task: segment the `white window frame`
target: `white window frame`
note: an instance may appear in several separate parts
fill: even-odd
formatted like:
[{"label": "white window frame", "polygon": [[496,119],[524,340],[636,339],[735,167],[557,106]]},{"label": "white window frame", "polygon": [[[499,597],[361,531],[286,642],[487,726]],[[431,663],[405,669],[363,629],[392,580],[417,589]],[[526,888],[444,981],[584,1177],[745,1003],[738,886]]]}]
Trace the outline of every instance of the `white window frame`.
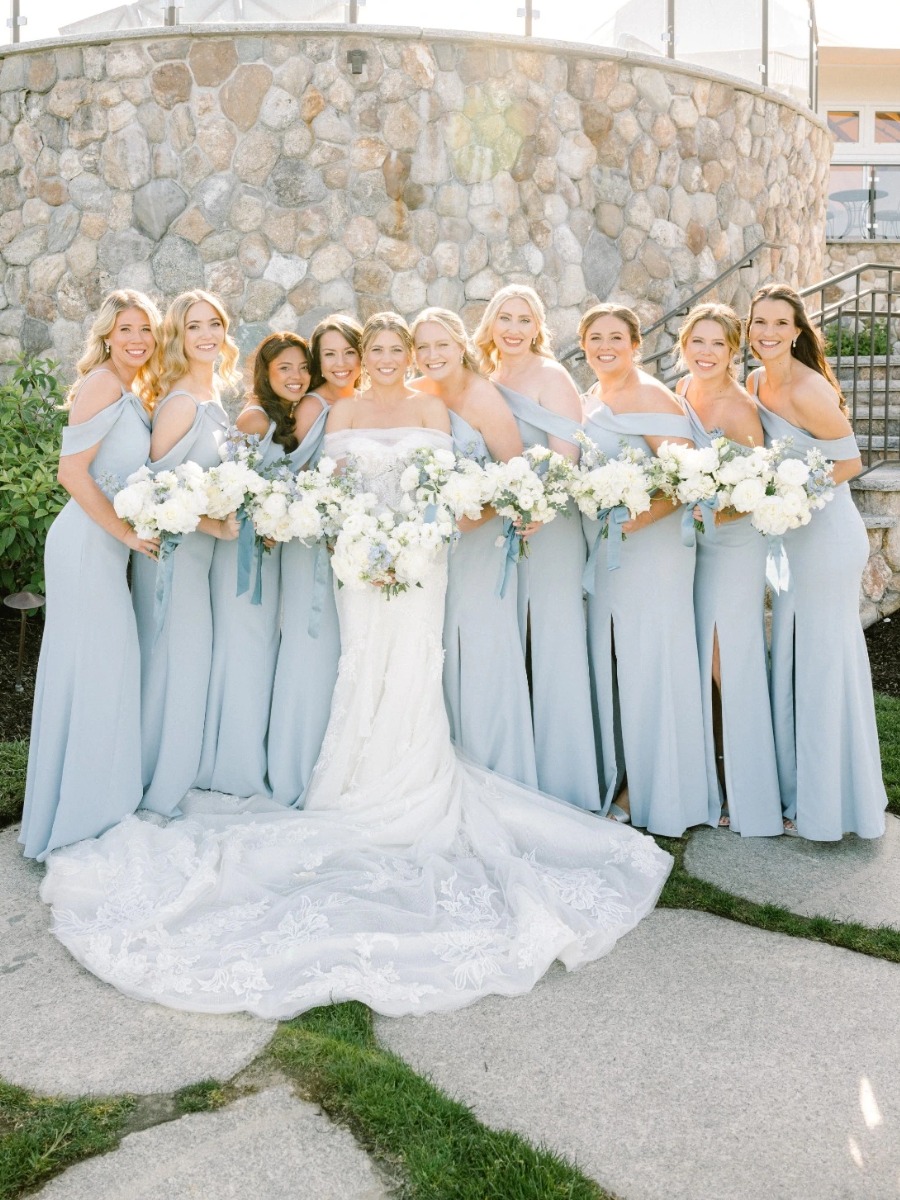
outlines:
[{"label": "white window frame", "polygon": [[900,162],[900,142],[895,144],[875,142],[875,114],[879,111],[900,111],[900,104],[896,95],[881,101],[861,103],[851,100],[828,99],[823,106],[822,117],[827,123],[829,111],[853,111],[859,113],[860,138],[859,142],[834,142],[831,162],[836,165],[863,165],[867,163],[883,163],[888,166]]}]

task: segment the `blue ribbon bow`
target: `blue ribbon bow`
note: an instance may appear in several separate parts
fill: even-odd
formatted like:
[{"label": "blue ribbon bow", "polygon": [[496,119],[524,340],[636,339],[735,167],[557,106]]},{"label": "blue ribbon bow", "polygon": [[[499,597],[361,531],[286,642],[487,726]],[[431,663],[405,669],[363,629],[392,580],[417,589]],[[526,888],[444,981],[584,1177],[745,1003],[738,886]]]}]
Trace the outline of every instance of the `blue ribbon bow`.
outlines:
[{"label": "blue ribbon bow", "polygon": [[683,545],[689,548],[696,547],[696,531],[694,515],[694,508],[700,508],[700,522],[703,534],[712,541],[715,536],[716,528],[714,514],[716,510],[716,496],[686,505],[683,509],[681,520],[681,540]]},{"label": "blue ribbon bow", "polygon": [[511,519],[507,518],[504,522],[503,529],[504,533],[503,550],[504,556],[496,593],[501,600],[505,595],[512,570],[521,556],[522,539],[515,525]]},{"label": "blue ribbon bow", "polygon": [[262,540],[257,537],[252,523],[242,508],[237,514],[240,521],[237,552],[237,575],[236,596],[242,596],[249,590],[251,570],[255,561],[255,578],[254,587],[250,602],[254,605],[260,605],[262,600],[262,563],[265,550]]},{"label": "blue ribbon bow", "polygon": [[604,538],[608,538],[607,571],[619,569],[621,548],[624,537],[622,526],[631,518],[627,506],[621,505],[609,509],[599,510],[597,518],[600,524],[600,529],[596,537],[585,565],[582,582],[584,590],[591,595],[595,595],[595,584],[596,564],[601,542]]},{"label": "blue ribbon bow", "polygon": [[781,536],[767,537],[768,551],[766,561],[766,580],[777,595],[786,590],[790,587],[790,573],[788,557]]}]

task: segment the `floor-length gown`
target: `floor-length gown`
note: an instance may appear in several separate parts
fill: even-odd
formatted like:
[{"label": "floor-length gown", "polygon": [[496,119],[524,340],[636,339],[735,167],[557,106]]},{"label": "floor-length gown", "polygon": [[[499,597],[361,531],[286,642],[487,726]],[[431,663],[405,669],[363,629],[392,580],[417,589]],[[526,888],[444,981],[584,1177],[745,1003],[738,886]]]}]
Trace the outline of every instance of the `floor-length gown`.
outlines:
[{"label": "floor-length gown", "polygon": [[[444,626],[444,693],[453,741],[462,753],[479,765],[531,786],[538,786],[525,655],[520,642],[517,618],[517,578],[513,575],[502,598],[498,592],[504,557],[496,542],[501,533],[501,520],[493,519],[462,534],[450,554]],[[490,455],[481,433],[451,410],[450,417],[455,453],[482,463],[490,461]]]},{"label": "floor-length gown", "polygon": [[[153,818],[130,817],[108,834],[52,855],[41,894],[53,907],[53,931],[85,966],[129,995],[185,1009],[216,1012],[247,1010],[265,1017],[285,1017],[321,1004],[354,999],[388,1015],[457,1009],[487,994],[515,995],[528,991],[556,957],[572,969],[609,951],[653,906],[672,862],[652,840],[463,762],[452,749],[442,692],[442,635],[446,566],[441,554],[424,584],[387,601],[376,588],[338,592],[343,650],[332,715],[304,810],[286,809],[264,799],[223,804],[223,798],[201,793],[185,818],[162,826]],[[329,453],[356,455],[368,485],[386,504],[396,503],[403,452],[424,446],[447,447],[448,435],[419,429],[345,430],[328,440]]]},{"label": "floor-length gown", "polygon": [[[633,824],[655,833],[679,837],[688,827],[703,823],[718,825],[719,803],[710,796],[707,783],[699,666],[693,611],[694,550],[682,545],[679,515],[664,517],[626,537],[620,547],[620,567],[608,570],[609,540],[600,538],[600,524],[585,517],[584,528],[589,548],[596,548],[592,595],[588,595],[588,641],[599,770],[605,793],[604,811],[608,811],[626,775]],[[606,456],[617,457],[622,443],[651,453],[644,436],[691,438],[688,418],[672,414],[636,413],[615,414],[602,402],[587,418],[584,431]]]},{"label": "floor-length gown", "polygon": [[[172,586],[163,623],[157,637],[154,601],[158,566],[145,556],[133,556],[133,598],[141,650],[141,724],[144,791],[142,807],[165,816],[173,815],[196,779],[201,750],[212,656],[212,621],[209,575],[216,538],[198,531],[185,535],[173,554]],[[177,390],[157,404],[156,415],[172,395],[189,395],[197,407],[189,431],[161,458],[149,464],[156,473],[190,461],[206,469],[220,463],[219,446],[228,422],[223,408],[216,400],[200,404],[189,393]]]},{"label": "floor-length gown", "polygon": [[[140,672],[137,632],[126,576],[129,553],[127,546],[100,527],[71,497],[51,526],[45,543],[46,617],[36,682],[21,838],[26,856],[41,860],[54,848],[99,834],[136,809],[141,799],[139,690]],[[121,484],[146,461],[150,443],[150,419],[138,396],[123,390],[122,397],[84,422],[64,428],[61,455],[72,455],[99,446],[89,469],[95,481],[114,475]]]},{"label": "floor-length gown", "polygon": [[[340,640],[330,561],[323,547],[294,540],[282,546],[282,617],[269,725],[268,748],[269,785],[276,800],[283,805],[301,804],[325,734],[340,654]],[[318,463],[329,405],[318,393],[309,393],[321,402],[322,410],[299,446],[288,456],[293,472]]]},{"label": "floor-length gown", "polygon": [[[521,638],[529,651],[534,738],[538,787],[543,791],[595,812],[602,804],[595,757],[584,753],[593,736],[585,616],[582,581],[586,557],[585,545],[578,508],[570,500],[568,516],[560,515],[529,538],[529,556],[520,559],[518,569],[518,601]],[[546,409],[533,400],[500,384],[498,388],[515,416],[524,447],[549,445],[549,434],[577,446],[575,435],[582,428],[577,422]]]},{"label": "floor-length gown", "polygon": [[[724,802],[716,768],[713,711],[712,663],[716,638],[719,649],[723,762],[730,829],[745,836],[766,836],[782,834],[782,814],[768,688],[767,649],[765,635],[765,575],[766,543],[747,517],[715,525],[708,533],[697,533],[694,602],[700,666],[708,783],[714,804]],[[716,434],[708,432],[685,395],[681,395],[696,447],[710,446]]]},{"label": "floor-length gown", "polygon": [[[884,834],[887,798],[882,778],[870,669],[859,614],[859,587],[869,548],[865,528],[846,482],[836,486],[832,500],[813,514],[810,523],[783,536],[790,574],[789,586],[772,597],[771,697],[779,776],[785,816],[795,821],[800,836],[817,841],[839,840],[847,831],[869,839]],[[853,435],[833,440],[818,439],[758,403],[767,442],[788,438],[787,454],[801,458],[816,448],[831,462],[858,458],[859,452]]]},{"label": "floor-length gown", "polygon": [[[255,545],[247,590],[237,596],[239,542],[219,540],[215,545],[210,572],[213,639],[211,668],[200,762],[194,786],[244,796],[267,793],[267,734],[279,638],[281,570],[281,547],[277,545],[259,556]],[[273,440],[275,425],[274,420],[260,441],[261,470],[285,455],[282,446]],[[261,581],[260,604],[253,603],[258,567]],[[265,412],[258,405],[243,410]]]}]

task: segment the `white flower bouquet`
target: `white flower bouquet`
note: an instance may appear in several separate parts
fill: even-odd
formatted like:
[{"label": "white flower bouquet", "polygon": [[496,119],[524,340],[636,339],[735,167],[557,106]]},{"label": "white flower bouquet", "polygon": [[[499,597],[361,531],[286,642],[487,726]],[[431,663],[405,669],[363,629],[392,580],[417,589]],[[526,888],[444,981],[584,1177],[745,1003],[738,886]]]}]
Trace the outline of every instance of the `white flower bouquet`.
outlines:
[{"label": "white flower bouquet", "polygon": [[347,518],[335,541],[331,563],[333,571],[340,584],[354,590],[362,590],[371,585],[379,587],[386,599],[390,599],[414,586],[421,587],[433,567],[439,552],[446,543],[437,522],[424,520],[417,516],[407,520],[391,510],[379,513],[357,513]]},{"label": "white flower bouquet", "polygon": [[315,468],[302,471],[296,476],[282,463],[262,472],[263,488],[249,500],[248,515],[258,537],[280,543],[296,540],[309,544],[337,532],[336,517],[340,513],[343,493],[334,476],[335,462],[323,457]]},{"label": "white flower bouquet", "polygon": [[587,561],[583,580],[585,589],[593,595],[595,567],[601,541],[609,538],[610,544],[607,559],[607,570],[616,570],[620,565],[621,544],[625,536],[621,530],[625,522],[650,509],[653,487],[648,472],[648,457],[644,451],[623,442],[618,456],[609,459],[584,433],[575,435],[582,448],[581,461],[572,473],[571,494],[582,515],[601,524]]}]

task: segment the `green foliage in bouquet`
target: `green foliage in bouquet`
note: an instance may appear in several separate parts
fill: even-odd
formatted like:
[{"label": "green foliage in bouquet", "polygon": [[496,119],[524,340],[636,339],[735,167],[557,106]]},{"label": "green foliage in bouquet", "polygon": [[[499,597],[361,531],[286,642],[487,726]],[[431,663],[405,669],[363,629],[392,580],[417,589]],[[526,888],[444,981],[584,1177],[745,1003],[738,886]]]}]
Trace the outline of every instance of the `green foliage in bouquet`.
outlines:
[{"label": "green foliage in bouquet", "polygon": [[63,385],[55,374],[58,364],[53,361],[22,356],[5,366],[12,368],[7,380],[0,385],[0,588],[3,594],[26,590],[44,593],[43,553],[45,538],[51,522],[66,502],[67,496],[56,477],[62,430],[66,423],[66,413],[59,408],[65,395]]}]

